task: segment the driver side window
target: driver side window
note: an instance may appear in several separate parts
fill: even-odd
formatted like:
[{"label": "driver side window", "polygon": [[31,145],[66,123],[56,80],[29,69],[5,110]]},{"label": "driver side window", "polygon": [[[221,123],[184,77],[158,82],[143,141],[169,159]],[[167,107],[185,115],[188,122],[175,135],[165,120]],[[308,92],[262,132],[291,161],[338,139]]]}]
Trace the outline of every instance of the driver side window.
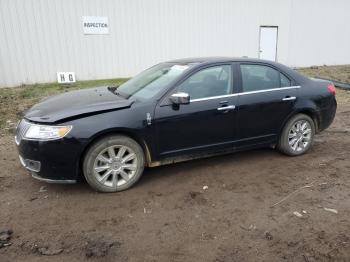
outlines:
[{"label": "driver side window", "polygon": [[231,94],[232,80],[232,74],[231,65],[222,65],[206,68],[195,73],[184,81],[182,84],[180,84],[176,91],[179,92],[184,92],[189,94],[191,100],[195,99],[206,98],[224,95]]}]

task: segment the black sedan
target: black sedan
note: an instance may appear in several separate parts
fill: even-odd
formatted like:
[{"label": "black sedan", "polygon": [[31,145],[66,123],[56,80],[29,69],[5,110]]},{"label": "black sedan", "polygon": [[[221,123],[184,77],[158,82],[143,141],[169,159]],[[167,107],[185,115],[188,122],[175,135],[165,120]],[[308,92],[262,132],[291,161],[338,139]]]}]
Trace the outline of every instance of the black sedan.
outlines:
[{"label": "black sedan", "polygon": [[283,65],[263,60],[239,58],[201,58],[176,60],[158,64],[150,68],[118,87],[101,87],[70,92],[47,98],[31,108],[18,125],[15,138],[22,165],[31,172],[33,177],[43,181],[55,183],[74,183],[82,173],[90,185],[95,189],[102,192],[113,192],[127,189],[137,182],[143,172],[144,168],[236,151],[269,146],[275,147],[286,155],[295,156],[305,153],[312,145],[314,134],[327,128],[333,121],[336,111],[335,86],[330,82],[310,79]]}]

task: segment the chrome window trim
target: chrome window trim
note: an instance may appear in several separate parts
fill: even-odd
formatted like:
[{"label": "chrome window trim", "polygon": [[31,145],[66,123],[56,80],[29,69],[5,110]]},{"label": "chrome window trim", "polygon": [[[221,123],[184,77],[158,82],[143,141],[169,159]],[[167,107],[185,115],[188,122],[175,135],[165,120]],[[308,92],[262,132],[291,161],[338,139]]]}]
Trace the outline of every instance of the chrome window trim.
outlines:
[{"label": "chrome window trim", "polygon": [[283,90],[293,89],[297,89],[301,87],[302,86],[289,86],[291,87],[286,87],[276,88],[261,90],[253,91],[243,92],[232,94],[217,96],[202,98],[190,100],[190,102],[196,102],[209,100],[216,99],[231,97],[238,96],[253,94],[260,93],[276,91]]}]

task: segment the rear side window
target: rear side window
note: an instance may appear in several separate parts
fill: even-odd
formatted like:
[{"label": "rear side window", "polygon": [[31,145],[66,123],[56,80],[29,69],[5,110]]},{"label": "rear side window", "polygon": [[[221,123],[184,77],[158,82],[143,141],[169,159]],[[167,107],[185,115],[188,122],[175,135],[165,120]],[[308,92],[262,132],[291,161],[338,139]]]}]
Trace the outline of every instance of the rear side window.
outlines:
[{"label": "rear side window", "polygon": [[284,75],[280,73],[281,83],[281,87],[287,87],[291,86],[291,82],[289,78],[288,78]]},{"label": "rear side window", "polygon": [[268,66],[261,65],[245,64],[240,66],[242,75],[242,84],[243,92],[257,91],[276,88],[285,87],[291,86],[291,81],[284,75],[277,70]]}]

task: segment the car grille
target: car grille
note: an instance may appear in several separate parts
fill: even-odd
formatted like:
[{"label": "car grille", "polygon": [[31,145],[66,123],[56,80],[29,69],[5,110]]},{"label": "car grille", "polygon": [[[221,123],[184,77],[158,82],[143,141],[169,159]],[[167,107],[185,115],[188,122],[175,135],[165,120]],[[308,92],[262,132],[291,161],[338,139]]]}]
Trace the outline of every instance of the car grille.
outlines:
[{"label": "car grille", "polygon": [[17,127],[16,132],[16,134],[15,139],[17,144],[19,144],[22,139],[29,128],[30,127],[30,123],[25,120],[21,120]]}]

